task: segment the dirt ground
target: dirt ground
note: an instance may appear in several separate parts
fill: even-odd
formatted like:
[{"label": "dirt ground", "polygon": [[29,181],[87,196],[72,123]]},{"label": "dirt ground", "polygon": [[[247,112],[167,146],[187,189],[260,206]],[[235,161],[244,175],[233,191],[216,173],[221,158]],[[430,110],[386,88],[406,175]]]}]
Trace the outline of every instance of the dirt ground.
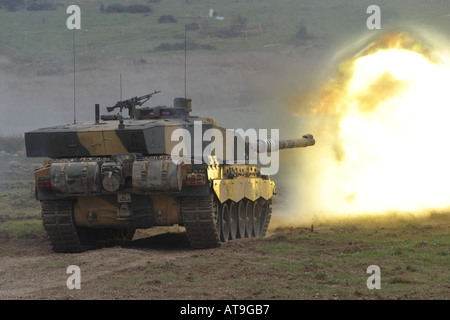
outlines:
[{"label": "dirt ground", "polygon": [[[195,250],[190,248],[186,234],[182,227],[138,231],[133,241],[125,245],[99,249],[77,254],[59,254],[52,252],[43,232],[35,235],[34,239],[3,241],[0,259],[0,299],[7,300],[75,299],[86,300],[121,299],[201,300],[306,299],[448,299],[448,247],[443,249],[441,238],[447,234],[449,225],[436,224],[391,228],[362,228],[354,226],[313,228],[293,228],[272,230],[266,238],[244,239],[227,243],[217,249]],[[382,290],[368,290],[366,286],[366,267],[372,264],[380,265],[384,273]],[[81,276],[81,289],[68,289],[66,282],[71,274],[65,273],[70,265],[79,266]],[[409,244],[405,245],[413,235],[415,239]]]},{"label": "dirt ground", "polygon": [[[154,230],[138,230],[133,241],[126,245],[99,249],[77,254],[58,254],[53,252],[43,233],[32,242],[15,243],[3,246],[12,254],[0,258],[0,299],[200,299],[234,299],[240,297],[228,287],[223,290],[216,290],[214,283],[205,283],[203,287],[188,293],[188,287],[179,286],[176,282],[177,276],[173,274],[174,269],[182,268],[183,282],[193,283],[194,279],[206,275],[213,278],[224,279],[225,271],[223,267],[214,268],[213,264],[216,259],[222,262],[218,264],[223,266],[222,256],[240,251],[239,255],[245,260],[245,253],[241,250],[245,246],[250,252],[254,251],[257,240],[244,240],[234,244],[229,243],[218,249],[196,250],[191,249],[186,235],[182,227],[172,227],[166,233],[164,229]],[[69,290],[65,284],[69,276],[66,272],[68,265],[78,265],[81,271],[81,290]],[[208,260],[208,265],[198,266],[197,260]],[[250,270],[247,276],[252,276]],[[246,277],[241,272],[240,277]],[[246,297],[251,299],[251,293]]]}]

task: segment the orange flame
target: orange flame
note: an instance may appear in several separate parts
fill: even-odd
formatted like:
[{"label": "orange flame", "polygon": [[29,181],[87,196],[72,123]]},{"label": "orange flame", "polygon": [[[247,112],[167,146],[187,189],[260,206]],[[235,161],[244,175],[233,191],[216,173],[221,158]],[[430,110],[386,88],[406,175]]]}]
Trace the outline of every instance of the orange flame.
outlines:
[{"label": "orange flame", "polygon": [[[292,114],[310,119],[310,127],[306,130],[315,134],[317,145],[308,152],[302,153],[302,165],[308,176],[299,178],[298,187],[305,195],[303,211],[316,212],[339,214],[358,213],[372,213],[392,211],[401,212],[422,212],[426,210],[442,210],[450,208],[450,188],[446,185],[450,179],[450,149],[443,147],[450,138],[450,129],[446,122],[450,117],[450,106],[446,88],[450,80],[450,68],[434,48],[405,32],[385,34],[373,41],[355,55],[339,64],[336,76],[330,79],[316,95],[294,96],[288,101]],[[425,130],[428,134],[416,134],[420,130]]]}]

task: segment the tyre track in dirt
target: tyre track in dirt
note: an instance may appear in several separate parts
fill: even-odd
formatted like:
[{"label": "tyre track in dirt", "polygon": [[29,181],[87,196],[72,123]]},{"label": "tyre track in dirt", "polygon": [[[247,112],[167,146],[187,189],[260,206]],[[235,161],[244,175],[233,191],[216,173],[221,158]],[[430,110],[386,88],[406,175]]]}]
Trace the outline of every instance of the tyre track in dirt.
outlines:
[{"label": "tyre track in dirt", "polygon": [[[97,285],[98,280],[106,282],[110,279],[117,279],[121,277],[132,277],[134,271],[144,269],[150,265],[169,265],[180,259],[185,259],[195,255],[196,251],[189,248],[189,243],[185,234],[181,233],[169,233],[135,240],[125,245],[98,249],[76,254],[58,254],[53,252],[45,238],[37,239],[33,246],[28,247],[14,248],[18,253],[12,256],[6,256],[0,257],[0,299],[56,299],[65,298],[88,299],[111,298],[107,293],[103,293]],[[65,273],[69,265],[76,265],[80,267],[81,273],[81,283],[84,290],[69,290],[65,284],[70,274]],[[126,296],[116,298],[127,298]]]}]

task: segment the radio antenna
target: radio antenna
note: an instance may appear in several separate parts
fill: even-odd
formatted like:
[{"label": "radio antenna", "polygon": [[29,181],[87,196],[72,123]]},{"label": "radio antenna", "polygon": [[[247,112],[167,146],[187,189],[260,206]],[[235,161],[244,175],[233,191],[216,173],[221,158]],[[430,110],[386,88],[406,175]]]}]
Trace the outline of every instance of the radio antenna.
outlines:
[{"label": "radio antenna", "polygon": [[73,102],[74,123],[75,125],[76,123],[76,87],[75,76],[76,66],[75,43],[75,27],[73,30],[73,89],[74,93]]},{"label": "radio antenna", "polygon": [[120,101],[122,101],[122,75],[120,72]]},{"label": "radio antenna", "polygon": [[184,26],[185,30],[184,53],[185,57],[184,58],[184,84],[185,94],[185,98],[187,98],[187,25],[185,24]]}]

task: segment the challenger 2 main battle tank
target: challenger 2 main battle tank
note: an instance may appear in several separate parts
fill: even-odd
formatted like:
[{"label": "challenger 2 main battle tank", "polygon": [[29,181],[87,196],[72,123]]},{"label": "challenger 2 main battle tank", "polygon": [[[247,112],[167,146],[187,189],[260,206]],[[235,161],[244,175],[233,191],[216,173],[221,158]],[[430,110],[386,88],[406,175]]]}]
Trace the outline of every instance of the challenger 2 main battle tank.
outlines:
[{"label": "challenger 2 main battle tank", "polygon": [[[49,159],[35,171],[36,199],[41,202],[43,224],[54,252],[79,252],[104,245],[132,239],[136,229],[163,226],[181,225],[185,227],[192,248],[204,248],[219,247],[221,243],[239,238],[258,237],[265,235],[270,221],[272,197],[276,192],[274,183],[252,159],[251,155],[266,152],[272,154],[280,149],[312,146],[316,143],[311,135],[291,140],[262,139],[254,140],[218,126],[214,119],[191,116],[191,99],[175,98],[173,107],[159,106],[143,106],[156,92],[118,102],[107,110],[110,114],[100,116],[99,105],[95,104],[95,121],[49,127],[25,133],[26,152],[28,157],[44,157]],[[123,115],[123,109],[128,109],[128,115]]]}]

